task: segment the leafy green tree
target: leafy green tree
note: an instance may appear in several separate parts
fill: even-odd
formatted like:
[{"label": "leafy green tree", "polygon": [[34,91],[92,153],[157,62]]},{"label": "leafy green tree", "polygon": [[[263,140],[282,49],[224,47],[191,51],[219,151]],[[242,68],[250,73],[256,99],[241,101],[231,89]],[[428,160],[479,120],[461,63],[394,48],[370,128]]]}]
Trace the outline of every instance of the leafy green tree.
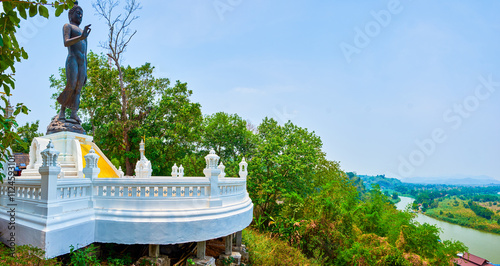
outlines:
[{"label": "leafy green tree", "polygon": [[219,112],[212,115],[208,115],[204,117],[202,128],[201,141],[200,146],[202,153],[206,154],[210,149],[214,149],[221,158],[221,162],[226,166],[226,172],[228,176],[237,176],[238,170],[238,164],[244,156],[249,160],[255,148],[256,136],[248,129],[246,121],[235,113],[231,115],[223,112]]},{"label": "leafy green tree", "polygon": [[185,174],[190,176],[201,175],[204,162],[203,156],[192,156],[196,149],[196,145],[200,140],[200,134],[202,121],[201,108],[200,104],[191,102],[189,98],[193,92],[187,88],[187,83],[182,83],[178,80],[173,87],[167,87],[163,93],[158,103],[152,106],[139,132],[146,137],[146,155],[151,161],[159,163],[153,164],[153,174],[162,175],[170,175],[173,164],[184,164]]},{"label": "leafy green tree", "polygon": [[[27,20],[28,16],[33,17],[38,14],[45,18],[49,18],[49,12],[46,5],[55,6],[55,15],[58,16],[65,10],[70,9],[73,5],[73,1],[67,0],[49,2],[46,0],[20,1],[2,1],[3,10],[0,14],[0,111],[0,167],[6,162],[9,151],[9,147],[22,141],[14,130],[18,125],[16,121],[16,116],[20,113],[28,114],[28,108],[20,103],[16,104],[12,114],[7,110],[10,105],[8,99],[15,87],[15,82],[14,75],[16,71],[14,65],[17,62],[28,59],[28,55],[24,49],[19,44],[16,37],[17,30],[20,26],[21,18]],[[0,172],[0,181],[3,181],[4,174]]]},{"label": "leafy green tree", "polygon": [[32,141],[35,137],[38,137],[43,135],[42,133],[38,132],[39,126],[39,120],[35,121],[37,122],[31,123],[27,123],[23,126],[18,127],[17,129],[17,133],[20,137],[21,138],[21,142],[19,143],[15,143],[12,147],[13,152],[29,153],[29,147]]},{"label": "leafy green tree", "polygon": [[273,119],[265,118],[258,128],[257,143],[255,154],[252,158],[249,164],[249,179],[248,190],[253,200],[257,206],[256,211],[270,215],[278,206],[277,201],[283,201],[288,197],[295,194],[303,198],[315,189],[312,185],[312,181],[319,159],[325,156],[321,149],[322,143],[319,137],[312,133],[289,122],[284,125],[280,125]]},{"label": "leafy green tree", "polygon": [[[142,137],[146,137],[146,152],[149,159],[156,162],[165,162],[153,164],[153,175],[170,175],[169,169],[177,159],[179,161],[194,149],[194,145],[199,139],[199,130],[202,120],[200,105],[189,100],[193,91],[187,89],[187,84],[178,81],[172,88],[169,80],[165,78],[157,78],[153,76],[154,67],[147,63],[139,67],[134,68],[130,66],[122,67],[123,81],[126,85],[127,105],[125,120],[122,114],[123,109],[121,91],[118,80],[118,71],[114,68],[110,67],[105,56],[89,52],[88,57],[88,82],[82,91],[80,107],[84,128],[93,135],[96,142],[107,156],[126,168],[126,175],[133,175],[134,166],[139,157],[139,143]],[[65,79],[64,69],[60,69],[58,79],[53,74],[50,79],[52,87],[57,90],[53,95],[53,99],[64,89]]]}]

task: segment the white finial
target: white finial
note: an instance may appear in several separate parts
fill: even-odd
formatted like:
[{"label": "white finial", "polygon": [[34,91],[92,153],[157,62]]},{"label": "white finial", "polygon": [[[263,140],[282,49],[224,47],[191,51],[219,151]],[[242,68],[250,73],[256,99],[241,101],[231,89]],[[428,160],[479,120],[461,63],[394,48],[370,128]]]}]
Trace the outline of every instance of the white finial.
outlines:
[{"label": "white finial", "polygon": [[42,159],[43,161],[42,166],[57,166],[57,158],[60,152],[55,149],[51,139],[49,142],[46,149],[45,150],[41,152]]},{"label": "white finial", "polygon": [[173,168],[172,166],[172,171],[171,173],[172,177],[176,178],[177,176],[178,178],[178,169],[179,169],[175,163],[174,164]]},{"label": "white finial", "polygon": [[124,177],[124,173],[120,165],[118,171],[119,172],[119,176],[120,178]]},{"label": "white finial", "polygon": [[219,178],[224,178],[226,174],[225,175],[224,169],[225,171],[225,167],[222,162],[221,162],[219,166],[218,165],[218,169],[222,172],[219,174]]},{"label": "white finial", "polygon": [[182,163],[179,168],[178,175],[178,177],[183,177],[184,175],[184,166],[183,168]]},{"label": "white finial", "polygon": [[88,154],[84,156],[84,158],[86,162],[86,168],[98,168],[98,163],[99,157],[95,152],[93,148],[91,146],[91,148],[88,153]]},{"label": "white finial", "polygon": [[[212,170],[218,170],[218,163],[220,158],[215,152],[212,148],[207,156],[205,156],[206,163],[206,167],[203,171],[206,177],[208,177],[212,176]],[[215,176],[218,176],[218,172],[217,175]]]},{"label": "white finial", "polygon": [[140,146],[140,153],[141,159],[145,158],[145,144],[143,139],[141,139]]},{"label": "white finial", "polygon": [[246,178],[248,174],[248,170],[247,169],[248,163],[246,162],[244,157],[243,157],[241,162],[239,163],[240,169],[239,174],[240,178]]},{"label": "white finial", "polygon": [[152,169],[151,163],[145,156],[145,147],[144,136],[140,143],[140,160],[137,162],[135,171],[137,179],[138,178],[149,178],[151,177]]}]

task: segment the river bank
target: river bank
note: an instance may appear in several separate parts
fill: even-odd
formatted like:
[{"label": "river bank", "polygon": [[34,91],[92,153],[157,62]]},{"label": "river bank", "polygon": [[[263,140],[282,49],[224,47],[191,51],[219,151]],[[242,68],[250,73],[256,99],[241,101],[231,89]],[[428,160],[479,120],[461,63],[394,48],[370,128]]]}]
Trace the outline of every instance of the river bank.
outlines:
[{"label": "river bank", "polygon": [[440,202],[437,208],[428,209],[425,214],[439,220],[451,223],[486,232],[491,233],[500,234],[500,226],[497,215],[489,219],[477,216],[468,206],[467,202],[458,198],[446,198]]},{"label": "river bank", "polygon": [[[493,263],[500,263],[500,254],[498,248],[500,245],[500,235],[481,231],[442,221],[436,219],[419,213],[417,213],[414,220],[422,224],[425,223],[431,224],[441,228],[440,237],[443,240],[450,240],[461,241],[469,248],[469,252],[476,255],[487,259]],[[400,197],[402,201],[396,204],[397,210],[405,210],[408,205],[413,203],[414,199],[407,197]]]}]

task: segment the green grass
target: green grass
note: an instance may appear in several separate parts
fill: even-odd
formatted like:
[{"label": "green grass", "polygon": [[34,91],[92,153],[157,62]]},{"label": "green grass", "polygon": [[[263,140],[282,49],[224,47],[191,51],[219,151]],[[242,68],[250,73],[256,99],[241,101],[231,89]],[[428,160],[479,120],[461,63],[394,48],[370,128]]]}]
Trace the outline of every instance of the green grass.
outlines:
[{"label": "green grass", "polygon": [[301,253],[299,249],[290,246],[285,242],[271,237],[267,234],[261,233],[249,227],[243,231],[243,240],[249,252],[251,265],[321,265],[305,257],[305,255]]},{"label": "green grass", "polygon": [[62,264],[55,259],[43,259],[44,252],[38,248],[30,246],[19,246],[16,248],[16,252],[14,256],[11,256],[11,250],[4,244],[0,243],[0,266],[15,265],[51,265],[49,266],[56,265],[60,265]]}]

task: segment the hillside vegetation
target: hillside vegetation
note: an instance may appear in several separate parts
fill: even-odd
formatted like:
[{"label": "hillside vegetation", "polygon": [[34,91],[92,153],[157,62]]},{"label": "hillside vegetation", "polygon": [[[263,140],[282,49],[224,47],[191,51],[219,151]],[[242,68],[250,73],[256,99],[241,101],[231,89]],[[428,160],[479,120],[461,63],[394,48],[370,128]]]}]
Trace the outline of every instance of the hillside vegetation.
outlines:
[{"label": "hillside vegetation", "polygon": [[425,214],[435,218],[441,220],[460,225],[484,231],[500,234],[500,218],[498,205],[500,204],[500,201],[490,201],[482,202],[470,200],[464,200],[458,197],[446,196],[446,197],[435,199],[432,204],[429,204],[426,210]]}]

